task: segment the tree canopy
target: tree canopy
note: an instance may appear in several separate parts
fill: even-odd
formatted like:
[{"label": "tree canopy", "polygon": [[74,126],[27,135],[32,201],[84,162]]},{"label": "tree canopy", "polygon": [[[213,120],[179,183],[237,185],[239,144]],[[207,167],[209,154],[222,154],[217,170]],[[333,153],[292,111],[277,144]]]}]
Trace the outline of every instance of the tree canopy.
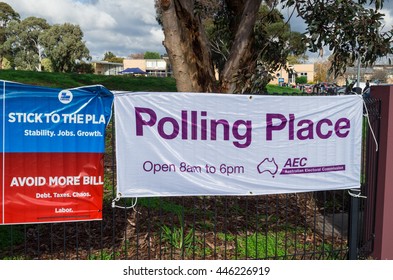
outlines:
[{"label": "tree canopy", "polygon": [[160,59],[161,57],[159,53],[157,52],[146,51],[144,54],[144,59]]},{"label": "tree canopy", "polygon": [[83,33],[80,27],[69,23],[53,25],[48,24],[45,19],[35,17],[31,17],[21,20],[19,14],[12,9],[7,3],[0,2],[0,61],[3,57],[7,57],[8,63],[17,69],[41,71],[42,59],[49,59],[51,67],[46,61],[46,70],[50,70],[68,72],[76,70],[75,66],[82,60],[90,60],[89,52],[83,40]]},{"label": "tree canopy", "polygon": [[[4,49],[3,44],[5,43],[6,39],[6,29],[10,21],[19,21],[20,17],[20,16],[9,4],[2,2],[0,2],[0,69],[2,64],[2,59],[6,52]],[[8,64],[9,62],[7,58]]]},{"label": "tree canopy", "polygon": [[54,25],[43,33],[41,34],[39,39],[45,50],[46,56],[51,60],[54,71],[59,72],[68,72],[73,71],[77,62],[86,59],[91,59],[89,52],[83,40],[83,33],[80,27],[69,23]]},{"label": "tree canopy", "polygon": [[117,57],[113,52],[109,51],[106,51],[108,52],[105,52],[103,60],[106,61],[116,63],[122,63],[124,59],[125,58]]},{"label": "tree canopy", "polygon": [[[312,5],[307,1],[304,0],[290,1],[286,1],[287,6],[296,8],[300,17],[302,17],[307,25],[307,31],[309,38],[307,42],[311,51],[316,52],[327,46],[332,53],[331,66],[331,72],[336,76],[345,72],[347,65],[353,65],[359,58],[364,66],[372,65],[379,58],[392,53],[392,30],[386,31],[382,30],[382,25],[383,15],[380,10],[384,0],[363,0],[353,1],[327,0],[311,1]],[[365,4],[374,4],[374,8]]]},{"label": "tree canopy", "polygon": [[22,69],[31,70],[40,70],[41,61],[43,57],[43,49],[39,41],[39,36],[50,27],[50,26],[45,19],[34,17],[29,17],[21,21],[12,21],[7,28],[6,35],[7,39],[4,43],[4,50],[13,55],[15,66]]},{"label": "tree canopy", "polygon": [[[207,91],[234,92],[257,92],[263,90],[277,68],[287,65],[287,56],[303,56],[306,47],[309,51],[318,52],[327,46],[332,53],[331,72],[336,75],[344,73],[346,66],[361,58],[363,65],[373,64],[376,59],[392,52],[390,44],[392,37],[392,31],[382,32],[382,23],[383,16],[380,11],[382,0],[371,0],[372,7],[365,5],[367,0],[292,0],[270,1],[269,6],[261,6],[262,0],[197,0],[191,1],[169,0],[156,0],[157,19],[162,26],[165,36],[164,44],[172,64],[179,91],[203,92]],[[307,28],[304,34],[290,33],[290,26],[284,21],[282,16],[274,7],[279,4],[285,6],[298,14],[305,21]],[[216,70],[219,74],[219,80],[215,79]]]}]

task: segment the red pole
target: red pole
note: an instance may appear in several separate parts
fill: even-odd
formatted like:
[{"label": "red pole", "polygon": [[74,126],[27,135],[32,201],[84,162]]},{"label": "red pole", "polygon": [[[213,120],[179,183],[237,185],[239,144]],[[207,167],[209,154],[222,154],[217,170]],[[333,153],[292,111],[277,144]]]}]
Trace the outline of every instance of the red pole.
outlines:
[{"label": "red pole", "polygon": [[371,97],[381,99],[381,115],[380,130],[379,149],[378,172],[376,198],[375,229],[374,249],[372,255],[373,259],[386,259],[393,260],[393,85],[385,85],[381,86],[375,86],[371,87]]}]

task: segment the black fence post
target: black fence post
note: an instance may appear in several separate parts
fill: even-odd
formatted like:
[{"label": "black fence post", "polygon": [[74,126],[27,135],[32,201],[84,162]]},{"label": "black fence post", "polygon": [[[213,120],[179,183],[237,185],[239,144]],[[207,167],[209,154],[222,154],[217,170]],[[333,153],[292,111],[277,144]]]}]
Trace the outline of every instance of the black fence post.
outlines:
[{"label": "black fence post", "polygon": [[359,214],[360,209],[359,208],[360,204],[359,201],[360,189],[353,189],[349,191],[349,192],[351,196],[350,202],[349,229],[348,233],[349,233],[348,239],[349,247],[349,252],[348,259],[351,260],[357,260],[358,258],[358,244]]}]

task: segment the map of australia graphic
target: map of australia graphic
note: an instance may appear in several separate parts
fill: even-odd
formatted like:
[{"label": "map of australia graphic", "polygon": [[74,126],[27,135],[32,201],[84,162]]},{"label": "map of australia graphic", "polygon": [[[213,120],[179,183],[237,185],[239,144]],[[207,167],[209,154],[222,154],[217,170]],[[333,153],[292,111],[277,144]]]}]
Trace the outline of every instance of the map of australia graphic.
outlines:
[{"label": "map of australia graphic", "polygon": [[270,173],[273,178],[278,171],[278,166],[276,163],[274,158],[270,159],[269,158],[265,158],[257,167],[259,173],[261,174],[267,172],[265,173]]}]

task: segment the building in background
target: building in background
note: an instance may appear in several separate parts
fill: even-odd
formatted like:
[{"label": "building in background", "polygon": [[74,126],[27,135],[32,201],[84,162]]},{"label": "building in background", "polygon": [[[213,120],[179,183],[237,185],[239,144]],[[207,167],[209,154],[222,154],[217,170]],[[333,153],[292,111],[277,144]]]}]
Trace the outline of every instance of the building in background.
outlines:
[{"label": "building in background", "polygon": [[105,61],[93,61],[92,63],[94,70],[94,74],[105,75],[119,75],[120,72],[124,70],[123,63],[117,63]]},{"label": "building in background", "polygon": [[170,64],[168,59],[163,58],[161,59],[124,59],[123,61],[123,65],[124,69],[131,68],[138,68],[146,72],[148,76],[163,77],[167,77],[172,75]]},{"label": "building in background", "polygon": [[276,77],[269,83],[272,84],[281,85],[285,84],[294,85],[296,84],[296,78],[299,77],[303,76],[307,78],[307,82],[309,83],[313,83],[314,81],[314,64],[296,64],[292,65],[288,65],[288,69],[291,71],[288,71],[283,68],[282,68],[276,72]]}]

